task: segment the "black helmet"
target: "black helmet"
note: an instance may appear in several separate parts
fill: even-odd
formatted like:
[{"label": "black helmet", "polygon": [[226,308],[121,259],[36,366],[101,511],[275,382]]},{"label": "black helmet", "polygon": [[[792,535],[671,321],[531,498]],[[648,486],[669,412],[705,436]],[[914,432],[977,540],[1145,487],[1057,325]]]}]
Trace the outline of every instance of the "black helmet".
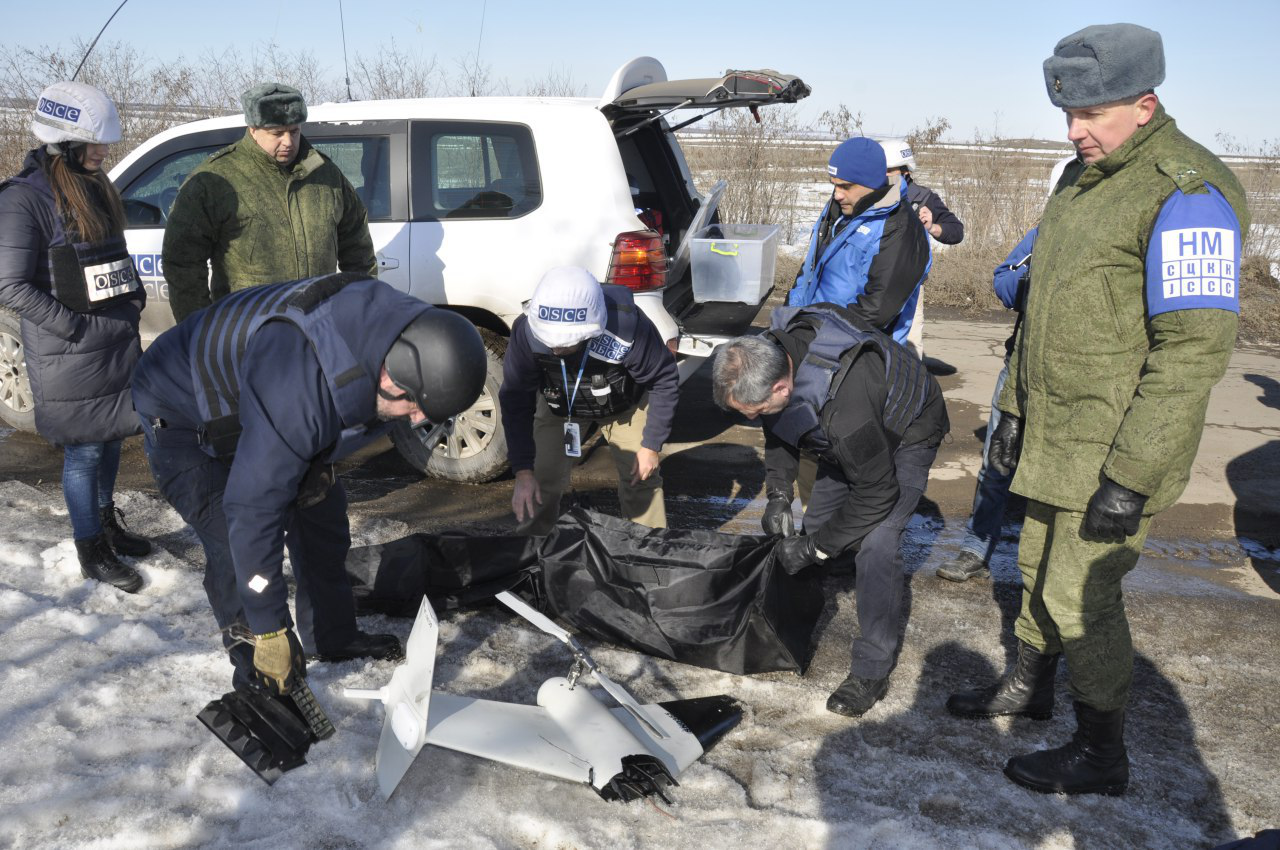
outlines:
[{"label": "black helmet", "polygon": [[444,309],[432,308],[419,315],[402,332],[392,345],[385,358],[384,365],[391,380],[417,402],[428,419],[434,423],[441,423],[473,406],[482,391],[487,374],[487,358],[484,344],[475,326],[461,315]]}]

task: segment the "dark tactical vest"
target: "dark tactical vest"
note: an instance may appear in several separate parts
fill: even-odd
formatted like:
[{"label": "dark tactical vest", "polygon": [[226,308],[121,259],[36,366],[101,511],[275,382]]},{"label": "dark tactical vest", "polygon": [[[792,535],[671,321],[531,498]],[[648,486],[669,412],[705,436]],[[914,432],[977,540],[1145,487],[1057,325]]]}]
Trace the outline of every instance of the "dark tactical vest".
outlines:
[{"label": "dark tactical vest", "polygon": [[884,363],[887,392],[883,415],[884,428],[891,441],[891,450],[896,449],[904,433],[922,410],[928,395],[928,375],[919,358],[884,334],[865,325],[841,307],[815,306],[777,308],[772,312],[771,331],[792,331],[799,327],[810,327],[816,332],[803,361],[796,368],[793,391],[787,407],[768,421],[771,432],[787,444],[812,452],[829,462],[836,463],[827,429],[831,414],[825,411],[828,402],[835,397],[850,368],[865,347],[879,352]]},{"label": "dark tactical vest", "polygon": [[[46,198],[54,207],[54,227],[48,253],[49,268],[53,297],[69,309],[83,313],[96,310],[136,292],[141,285],[123,235],[113,236],[98,242],[75,242],[54,202]],[[43,196],[53,194],[43,170],[33,168],[0,183],[0,189],[9,184],[27,184],[37,189]]]},{"label": "dark tactical vest", "polygon": [[343,273],[293,282],[254,287],[238,291],[207,308],[192,338],[192,374],[204,433],[203,448],[218,458],[234,457],[241,429],[238,413],[243,355],[252,335],[267,322],[280,320],[294,323],[306,337],[316,355],[344,427],[341,436],[324,457],[341,457],[348,442],[362,439],[375,418],[370,417],[376,407],[375,393],[376,377],[366,372],[334,325],[334,296],[349,284],[368,279],[366,275]]},{"label": "dark tactical vest", "polygon": [[534,358],[540,369],[540,389],[551,411],[558,416],[586,419],[609,418],[632,408],[638,403],[643,392],[622,364],[634,344],[638,320],[638,312],[631,291],[619,285],[603,285],[607,314],[605,331],[587,342],[586,360],[571,411],[566,408],[579,372],[576,367],[571,369],[547,347],[543,345],[530,333],[528,337]]}]

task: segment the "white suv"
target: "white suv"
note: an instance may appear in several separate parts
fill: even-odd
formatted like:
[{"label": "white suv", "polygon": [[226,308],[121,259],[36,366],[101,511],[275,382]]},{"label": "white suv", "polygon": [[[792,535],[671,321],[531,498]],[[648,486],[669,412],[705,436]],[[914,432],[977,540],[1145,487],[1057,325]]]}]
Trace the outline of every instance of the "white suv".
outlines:
[{"label": "white suv", "polygon": [[[800,80],[770,71],[729,73],[717,78],[668,82],[661,63],[643,56],[616,71],[602,98],[447,98],[354,102],[311,106],[303,135],[342,168],[366,205],[381,279],[430,303],[454,309],[474,322],[486,337],[491,362],[484,394],[474,407],[456,419],[450,437],[429,447],[407,428],[393,435],[397,448],[416,467],[439,477],[474,482],[493,479],[507,467],[497,396],[506,337],[543,273],[556,265],[583,265],[601,280],[626,285],[678,357],[683,381],[721,341],[744,330],[759,304],[694,302],[689,271],[689,237],[711,222],[723,183],[703,198],[697,191],[667,116],[677,109],[699,110],[692,120],[721,109],[797,101],[810,91]],[[208,155],[243,136],[240,115],[193,122],[164,132],[138,147],[111,171],[128,213],[127,241],[149,296],[142,320],[144,343],[173,324],[160,255],[166,217],[183,179]],[[0,325],[0,356],[6,350]]]}]

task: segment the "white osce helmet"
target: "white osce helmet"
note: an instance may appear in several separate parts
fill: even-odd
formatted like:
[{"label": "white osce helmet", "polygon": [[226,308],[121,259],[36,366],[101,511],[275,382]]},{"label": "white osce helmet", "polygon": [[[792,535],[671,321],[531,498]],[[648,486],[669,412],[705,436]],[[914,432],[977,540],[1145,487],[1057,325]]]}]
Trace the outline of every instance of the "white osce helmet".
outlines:
[{"label": "white osce helmet", "polygon": [[886,155],[886,169],[903,167],[912,172],[918,170],[909,143],[903,138],[886,138],[878,141]]},{"label": "white osce helmet", "polygon": [[119,116],[115,105],[102,91],[83,83],[67,81],[53,84],[42,91],[38,99],[31,125],[32,132],[41,141],[49,145],[67,142],[110,144],[120,141],[122,136]]},{"label": "white osce helmet", "polygon": [[525,311],[531,332],[538,341],[549,348],[562,348],[574,346],[603,332],[607,318],[607,310],[601,285],[587,269],[579,267],[560,267],[549,270],[541,279]]}]

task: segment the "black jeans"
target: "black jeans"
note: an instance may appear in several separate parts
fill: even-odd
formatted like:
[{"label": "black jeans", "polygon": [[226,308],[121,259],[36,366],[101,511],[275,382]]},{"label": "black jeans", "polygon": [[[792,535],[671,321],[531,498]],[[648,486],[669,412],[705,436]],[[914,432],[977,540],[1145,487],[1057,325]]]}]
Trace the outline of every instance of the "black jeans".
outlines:
[{"label": "black jeans", "polygon": [[[924,443],[898,447],[894,457],[899,495],[888,516],[864,538],[856,556],[856,606],[860,632],[852,646],[851,675],[869,679],[885,678],[893,668],[899,646],[899,625],[903,605],[904,585],[900,549],[901,537],[924,491],[938,446]],[[837,467],[820,462],[804,519],[805,534],[814,534],[843,503],[850,485]]]},{"label": "black jeans", "polygon": [[[223,506],[223,497],[231,467],[228,462],[212,457],[201,448],[196,430],[154,426],[152,417],[142,413],[144,444],[150,467],[161,493],[198,535],[206,555],[204,587],[235,669],[232,685],[239,687],[249,682],[252,671],[252,648],[232,640],[225,630],[235,622],[245,623]],[[298,637],[308,653],[337,650],[353,639],[356,632],[354,602],[344,563],[350,543],[346,496],[341,484],[336,481],[322,501],[307,509],[293,508],[288,515],[285,537],[297,586],[295,605]]]}]

